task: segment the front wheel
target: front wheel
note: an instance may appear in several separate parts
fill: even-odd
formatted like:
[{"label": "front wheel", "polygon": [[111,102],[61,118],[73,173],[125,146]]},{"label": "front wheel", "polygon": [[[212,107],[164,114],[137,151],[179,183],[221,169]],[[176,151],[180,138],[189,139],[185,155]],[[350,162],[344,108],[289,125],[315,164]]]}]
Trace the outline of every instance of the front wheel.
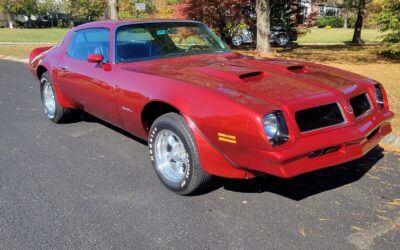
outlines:
[{"label": "front wheel", "polygon": [[169,189],[174,192],[181,195],[189,195],[203,190],[209,183],[211,176],[203,171],[200,164],[198,151],[192,134],[184,118],[176,113],[167,113],[156,119],[151,128],[148,142],[150,154],[154,169],[161,182]]}]

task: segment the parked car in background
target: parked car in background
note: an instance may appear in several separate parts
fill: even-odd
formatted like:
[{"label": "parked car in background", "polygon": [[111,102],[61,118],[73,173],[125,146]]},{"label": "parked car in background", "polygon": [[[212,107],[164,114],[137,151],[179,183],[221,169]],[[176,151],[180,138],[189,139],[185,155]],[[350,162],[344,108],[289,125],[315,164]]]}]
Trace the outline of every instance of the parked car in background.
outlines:
[{"label": "parked car in background", "polygon": [[[298,36],[297,31],[295,28],[290,28],[288,29],[277,26],[273,26],[272,28],[271,26],[271,32],[270,39],[271,43],[281,46],[285,46],[291,42],[297,41]],[[253,33],[249,30],[247,29],[243,29],[238,32],[238,34],[237,34],[232,37],[231,44],[236,47],[240,46],[244,44],[250,44],[256,41],[253,37]]]},{"label": "parked car in background", "polygon": [[[266,174],[287,178],[360,158],[376,146],[383,137],[392,131],[390,121],[394,115],[389,109],[387,96],[382,85],[374,80],[346,71],[318,64],[274,58],[258,59],[236,53],[228,48],[222,40],[203,24],[198,22],[177,20],[163,21],[157,20],[139,21],[103,21],[84,24],[69,31],[61,44],[53,48],[45,47],[35,49],[31,52],[29,64],[31,71],[39,81],[38,88],[41,94],[43,110],[48,119],[56,123],[64,121],[72,114],[74,109],[82,110],[125,130],[138,137],[148,141],[150,157],[156,174],[167,188],[179,194],[187,195],[205,188],[213,175],[229,178],[247,179]],[[136,168],[134,172],[139,176],[144,173]]]}]

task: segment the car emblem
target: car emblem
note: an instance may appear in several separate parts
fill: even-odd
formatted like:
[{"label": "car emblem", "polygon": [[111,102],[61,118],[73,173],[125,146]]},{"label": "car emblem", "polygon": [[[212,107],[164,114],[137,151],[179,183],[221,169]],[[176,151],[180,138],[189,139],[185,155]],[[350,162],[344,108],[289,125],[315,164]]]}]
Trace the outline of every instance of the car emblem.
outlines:
[{"label": "car emblem", "polygon": [[353,114],[353,109],[350,105],[346,105],[345,108],[348,113]]}]

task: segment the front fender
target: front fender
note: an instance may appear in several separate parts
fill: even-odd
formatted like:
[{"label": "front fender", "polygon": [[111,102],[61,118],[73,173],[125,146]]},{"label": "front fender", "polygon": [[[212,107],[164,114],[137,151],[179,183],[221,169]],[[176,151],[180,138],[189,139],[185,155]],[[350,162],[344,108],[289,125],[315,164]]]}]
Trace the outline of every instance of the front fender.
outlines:
[{"label": "front fender", "polygon": [[142,138],[147,138],[147,132],[143,127],[142,122],[131,122],[134,121],[141,121],[141,114],[145,106],[150,102],[157,101],[166,103],[174,107],[181,113],[189,117],[207,141],[211,143],[221,152],[234,162],[238,167],[242,167],[246,166],[249,159],[249,141],[247,135],[247,131],[250,115],[252,111],[249,107],[230,97],[223,93],[217,91],[211,85],[210,88],[150,74],[140,73],[135,72],[134,78],[128,70],[117,70],[116,103],[125,127],[128,131]]}]

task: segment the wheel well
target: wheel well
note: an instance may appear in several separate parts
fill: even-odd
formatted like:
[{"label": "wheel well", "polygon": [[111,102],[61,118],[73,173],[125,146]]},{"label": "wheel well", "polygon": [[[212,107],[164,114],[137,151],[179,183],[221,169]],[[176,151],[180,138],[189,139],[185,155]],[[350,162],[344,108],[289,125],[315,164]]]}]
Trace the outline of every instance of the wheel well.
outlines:
[{"label": "wheel well", "polygon": [[40,79],[41,77],[43,73],[44,73],[48,70],[43,66],[39,66],[37,69],[37,76],[40,81]]},{"label": "wheel well", "polygon": [[172,112],[180,114],[179,110],[172,106],[166,103],[158,101],[154,101],[147,104],[143,109],[141,117],[143,126],[147,133],[148,131],[149,133],[150,128],[155,120],[160,116],[164,114]]}]

